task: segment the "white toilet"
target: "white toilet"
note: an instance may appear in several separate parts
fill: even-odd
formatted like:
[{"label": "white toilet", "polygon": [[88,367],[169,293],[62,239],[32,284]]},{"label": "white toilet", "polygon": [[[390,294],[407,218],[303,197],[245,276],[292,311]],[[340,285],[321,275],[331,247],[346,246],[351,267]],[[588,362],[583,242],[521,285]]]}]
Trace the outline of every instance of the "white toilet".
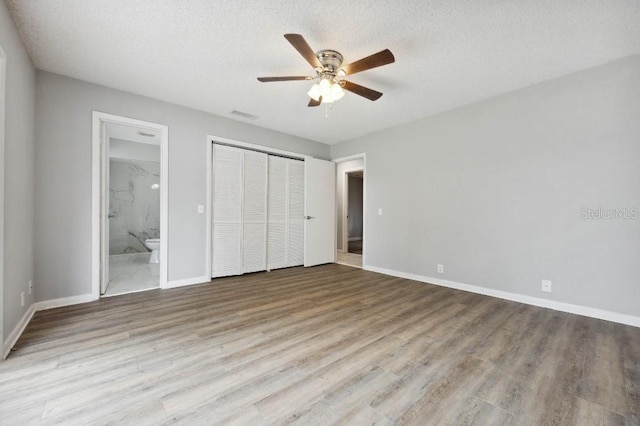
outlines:
[{"label": "white toilet", "polygon": [[160,239],[148,239],[145,241],[145,245],[152,251],[150,256],[149,263],[159,263],[160,257]]}]

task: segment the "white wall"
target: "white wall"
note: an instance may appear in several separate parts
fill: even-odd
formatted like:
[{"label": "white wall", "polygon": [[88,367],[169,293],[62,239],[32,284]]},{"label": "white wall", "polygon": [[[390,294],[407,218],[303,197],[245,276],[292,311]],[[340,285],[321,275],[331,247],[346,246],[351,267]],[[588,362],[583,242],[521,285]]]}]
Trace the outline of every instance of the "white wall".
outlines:
[{"label": "white wall", "polygon": [[[4,3],[0,1],[0,43],[6,55],[5,141],[5,152],[2,170],[4,177],[4,242],[4,262],[3,341],[7,338],[17,325],[33,301],[33,295],[28,295],[28,281],[34,278],[33,266],[34,262],[33,245],[34,197],[33,193],[34,183],[35,99],[35,72],[30,59]],[[20,294],[24,290],[26,297],[25,306],[21,307]]]},{"label": "white wall", "polygon": [[206,215],[197,213],[197,204],[206,205],[207,135],[214,135],[325,158],[329,158],[329,149],[326,145],[171,104],[45,72],[37,71],[36,230],[36,279],[44,284],[38,289],[37,300],[45,300],[91,293],[91,115],[93,110],[163,124],[169,127],[169,178],[168,280],[173,281],[206,276]]},{"label": "white wall", "polygon": [[343,241],[345,238],[343,230],[344,226],[343,221],[344,199],[344,190],[346,173],[351,171],[362,170],[364,167],[364,159],[356,159],[337,163],[336,168],[336,196],[337,200],[336,204],[337,240],[337,249],[346,251],[347,247],[343,247]]},{"label": "white wall", "polygon": [[[366,211],[367,265],[467,284],[640,317],[640,219],[583,220],[582,208],[640,208],[640,55],[631,57],[506,94],[428,118],[332,146],[333,159],[366,151],[367,165]],[[553,280],[553,293],[541,293],[541,279]],[[435,271],[438,263],[445,264],[445,273],[440,275]],[[376,215],[377,207],[383,207],[384,216]]]}]

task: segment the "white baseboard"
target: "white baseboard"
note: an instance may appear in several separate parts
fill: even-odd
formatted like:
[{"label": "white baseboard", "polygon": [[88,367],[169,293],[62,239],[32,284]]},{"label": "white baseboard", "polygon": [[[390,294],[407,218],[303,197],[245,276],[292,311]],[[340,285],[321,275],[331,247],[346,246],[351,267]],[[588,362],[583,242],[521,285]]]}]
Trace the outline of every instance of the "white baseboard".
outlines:
[{"label": "white baseboard", "polygon": [[350,241],[361,241],[362,239],[362,237],[349,237],[348,240],[348,241],[352,242]]},{"label": "white baseboard", "polygon": [[209,277],[205,276],[198,277],[179,280],[169,281],[166,286],[165,289],[181,287],[191,285],[206,283],[211,281],[211,277]]},{"label": "white baseboard", "polygon": [[35,311],[39,311],[51,309],[61,307],[74,305],[94,301],[99,299],[92,294],[86,294],[84,295],[74,296],[55,299],[44,301],[37,302],[33,304]]},{"label": "white baseboard", "polygon": [[15,345],[33,316],[36,311],[33,303],[29,307],[19,322],[4,342],[3,345],[2,361],[6,358],[10,352],[11,348]]},{"label": "white baseboard", "polygon": [[90,294],[85,295],[69,297],[37,302],[31,304],[19,322],[3,344],[4,352],[2,355],[2,359],[6,358],[10,352],[11,348],[15,345],[27,326],[31,320],[35,312],[54,308],[84,303],[96,300],[94,296]]},{"label": "white baseboard", "polygon": [[369,271],[436,285],[494,297],[526,304],[555,310],[614,322],[637,327],[640,327],[640,317],[608,311],[600,309],[550,300],[514,293],[440,279],[392,270],[368,265],[363,265],[363,269]]}]

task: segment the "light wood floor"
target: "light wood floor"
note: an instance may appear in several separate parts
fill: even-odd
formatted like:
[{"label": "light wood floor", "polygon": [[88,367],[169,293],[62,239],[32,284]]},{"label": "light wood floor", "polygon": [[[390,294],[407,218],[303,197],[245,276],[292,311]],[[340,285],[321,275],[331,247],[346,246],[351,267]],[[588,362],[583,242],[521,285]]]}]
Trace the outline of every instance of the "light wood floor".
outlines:
[{"label": "light wood floor", "polygon": [[118,296],[83,305],[38,312],[17,344],[19,349],[0,365],[0,424],[166,424],[335,424],[539,424],[543,425],[640,424],[640,329],[386,276],[339,265],[328,265],[309,269],[297,268],[224,279],[193,287]]}]

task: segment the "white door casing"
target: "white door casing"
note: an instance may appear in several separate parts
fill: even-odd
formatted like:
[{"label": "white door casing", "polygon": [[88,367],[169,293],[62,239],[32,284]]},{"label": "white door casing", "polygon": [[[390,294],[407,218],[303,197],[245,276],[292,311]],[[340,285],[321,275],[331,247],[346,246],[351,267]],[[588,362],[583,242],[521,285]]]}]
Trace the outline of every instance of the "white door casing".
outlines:
[{"label": "white door casing", "polygon": [[[367,224],[367,184],[366,161],[366,152],[345,157],[334,159],[334,163],[338,164],[355,160],[362,160],[362,165],[353,169],[348,168],[338,177],[344,180],[343,188],[347,187],[347,173],[359,170],[363,171],[363,214],[362,221],[363,225],[362,236],[363,240],[362,265],[367,265],[366,260],[367,259],[366,254],[367,239],[365,234],[367,229],[366,222]],[[342,217],[338,218],[343,224],[342,228],[347,229],[346,209],[342,208]],[[348,243],[346,235],[346,232],[343,232],[343,242],[342,247],[346,253],[348,250]],[[344,190],[343,192],[342,203],[344,207],[347,203],[347,195]],[[337,249],[337,238],[336,240],[336,251]]]},{"label": "white door casing", "polygon": [[105,122],[102,122],[100,131],[101,133],[101,187],[101,205],[105,216],[104,225],[101,229],[102,233],[101,238],[101,270],[100,293],[102,296],[106,292],[109,282],[109,244],[110,208],[110,185],[109,181],[110,177],[109,169],[110,165],[109,160],[109,141]]},{"label": "white door casing", "polygon": [[4,342],[3,325],[4,307],[4,216],[4,197],[5,163],[4,157],[5,145],[5,115],[6,77],[6,54],[0,45],[0,362],[8,355],[9,347],[5,353]]},{"label": "white door casing", "polygon": [[335,237],[336,223],[335,200],[335,182],[336,174],[334,162],[321,160],[308,157],[305,161],[305,201],[304,242],[305,246],[304,255],[304,266],[308,267],[328,263],[335,262]]},{"label": "white door casing", "polygon": [[106,182],[103,181],[103,174],[108,166],[108,158],[104,156],[103,140],[105,136],[104,129],[106,123],[120,124],[158,132],[160,139],[160,168],[161,172],[160,187],[160,269],[159,284],[161,288],[167,288],[168,274],[168,155],[169,126],[101,112],[93,110],[92,117],[92,256],[92,286],[91,299],[98,300],[103,289],[102,281],[104,276],[102,267],[104,255],[108,253],[103,242],[103,236],[108,229],[106,224],[108,211],[105,207],[105,198],[108,204],[108,197],[103,196]]}]

